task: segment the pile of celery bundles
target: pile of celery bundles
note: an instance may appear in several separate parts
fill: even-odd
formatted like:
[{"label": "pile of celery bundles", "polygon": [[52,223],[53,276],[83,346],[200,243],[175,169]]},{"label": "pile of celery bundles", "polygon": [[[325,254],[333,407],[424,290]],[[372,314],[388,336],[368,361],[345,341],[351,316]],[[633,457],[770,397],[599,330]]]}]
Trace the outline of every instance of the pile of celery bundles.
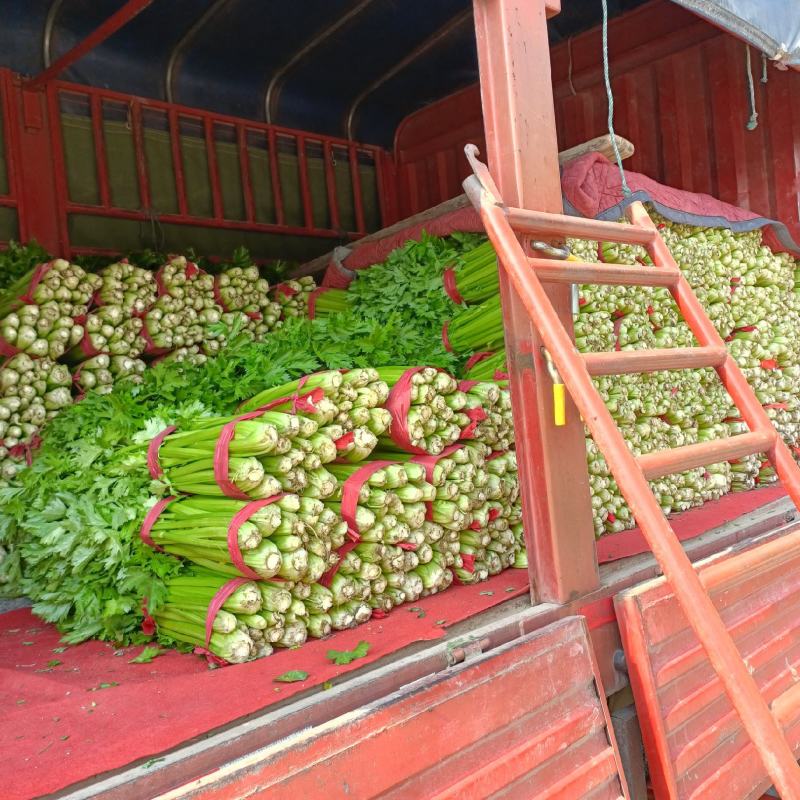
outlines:
[{"label": "pile of celery bundles", "polygon": [[185,560],[191,568],[168,581],[166,602],[149,610],[163,640],[191,645],[214,658],[234,663],[268,655],[274,647],[296,647],[307,639],[362,623],[399,605],[445,589],[453,583],[475,583],[512,566],[525,566],[516,460],[512,449],[507,390],[494,382],[461,384],[452,376],[434,368],[401,368],[323,371],[265,391],[241,405],[239,416],[199,419],[190,427],[168,428],[140,444],[152,478],[164,487],[164,497],[152,497],[139,532],[144,544]]},{"label": "pile of celery bundles", "polygon": [[[94,274],[58,258],[26,271],[7,288],[0,300],[0,352],[7,360],[0,371],[0,426],[8,428],[0,438],[0,479],[9,480],[24,465],[39,442],[41,427],[54,413],[90,391],[108,394],[121,379],[139,382],[148,363],[166,359],[199,362],[222,351],[232,332],[259,342],[281,325],[285,318],[302,312],[315,285],[310,278],[288,286],[279,303],[270,296],[270,288],[244,251],[236,254],[237,264],[215,275],[209,275],[183,256],[173,257],[155,273],[124,260],[105,266]],[[13,269],[17,260],[42,255],[36,248],[10,248],[0,259]],[[31,360],[42,360],[31,368]]]},{"label": "pile of celery bundles", "polygon": [[[703,229],[674,223],[653,214],[672,253],[785,441],[796,449],[800,441],[800,396],[795,389],[800,375],[800,271],[791,256],[773,252],[761,243],[761,232],[735,233],[727,229]],[[734,435],[747,430],[713,370],[665,372],[596,378],[595,383],[634,452],[640,453]],[[579,312],[575,319],[576,346],[582,352],[688,346],[697,344],[666,289],[635,286],[581,286]],[[443,290],[455,301],[463,302],[442,332],[455,352],[471,356],[465,368],[466,378],[476,380],[506,377],[505,350],[497,344],[502,341],[502,317],[497,297],[498,279],[482,258],[468,253],[443,279]],[[717,464],[657,480],[652,485],[665,513],[685,510],[728,493],[774,482],[775,473],[763,457],[751,456],[735,462]],[[587,434],[587,450],[596,534],[600,535],[630,528],[636,525],[600,453]],[[570,253],[582,261],[628,264],[651,263],[644,249],[632,246],[569,240]]]}]

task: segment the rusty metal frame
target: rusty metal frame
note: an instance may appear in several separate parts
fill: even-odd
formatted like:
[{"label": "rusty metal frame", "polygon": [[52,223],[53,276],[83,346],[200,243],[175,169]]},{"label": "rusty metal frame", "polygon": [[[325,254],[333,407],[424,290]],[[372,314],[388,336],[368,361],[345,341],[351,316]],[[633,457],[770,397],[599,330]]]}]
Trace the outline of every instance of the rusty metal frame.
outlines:
[{"label": "rusty metal frame", "polygon": [[264,93],[264,114],[266,123],[272,123],[276,115],[276,108],[284,78],[288,72],[304,59],[307,55],[356,17],[367,7],[372,4],[375,0],[360,0],[346,11],[332,23],[314,34],[282,65],[271,76]]},{"label": "rusty metal frame", "polygon": [[[537,599],[560,603],[593,590],[598,582],[583,426],[572,403],[567,409],[567,425],[554,428],[551,384],[541,352],[541,341],[504,269],[500,271],[500,282],[522,492],[524,525],[532,590]],[[555,11],[542,0],[473,0],[488,160],[504,197],[511,203],[550,212],[563,211],[546,24],[546,16]],[[548,295],[562,324],[571,331],[572,319],[569,287],[548,287]]]},{"label": "rusty metal frame", "polygon": [[[91,33],[42,71],[27,82],[27,88],[36,89],[57,78],[62,72],[112,35],[152,4],[153,0],[127,0],[125,4],[103,22]],[[45,50],[49,51],[49,39]]]},{"label": "rusty metal frame", "polygon": [[471,10],[466,10],[446,23],[394,65],[369,84],[352,102],[345,117],[345,133],[348,138],[352,138],[355,118],[358,110],[365,99],[389,80],[434,47],[471,18],[472,14]]}]

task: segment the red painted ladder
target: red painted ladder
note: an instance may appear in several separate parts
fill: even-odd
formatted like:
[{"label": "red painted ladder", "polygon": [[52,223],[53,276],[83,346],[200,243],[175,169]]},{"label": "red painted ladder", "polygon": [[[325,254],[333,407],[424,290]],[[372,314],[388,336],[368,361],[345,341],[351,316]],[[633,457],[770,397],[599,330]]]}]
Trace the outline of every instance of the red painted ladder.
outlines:
[{"label": "red painted ladder", "polygon": [[[701,466],[758,453],[766,453],[795,504],[800,508],[800,470],[681,272],[641,202],[632,204],[627,213],[630,225],[539,212],[504,206],[487,167],[477,159],[478,151],[473,144],[464,148],[474,173],[464,181],[464,189],[479,213],[500,261],[538,333],[546,351],[604,457],[665,576],[760,755],[765,768],[784,800],[800,800],[800,768],[779,724],[762,695],[651,490],[647,480]],[[751,432],[728,438],[695,444],[635,457],[629,450],[622,435],[591,380],[594,376],[714,366]],[[580,354],[549,300],[542,283],[642,285],[667,287],[698,341],[700,347]],[[580,263],[526,256],[519,235],[547,239],[571,237],[644,246],[655,267]]]}]

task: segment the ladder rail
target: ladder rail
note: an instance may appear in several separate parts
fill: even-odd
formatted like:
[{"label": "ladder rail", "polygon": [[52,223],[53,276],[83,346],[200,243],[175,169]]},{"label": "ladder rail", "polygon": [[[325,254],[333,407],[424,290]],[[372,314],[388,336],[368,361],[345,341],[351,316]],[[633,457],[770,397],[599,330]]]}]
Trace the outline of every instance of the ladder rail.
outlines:
[{"label": "ladder rail", "polygon": [[[785,800],[800,800],[800,769],[777,721],[770,711],[717,610],[662,512],[643,473],[593,384],[588,371],[565,328],[561,323],[537,275],[529,268],[527,256],[509,222],[505,209],[475,175],[464,181],[465,190],[479,212],[486,230],[509,277],[593,437],[601,451],[666,578],[670,582],[691,626],[705,650],[744,726],[760,755],[767,772]],[[697,309],[686,302],[685,290],[680,296],[690,313],[697,317]],[[658,255],[660,237],[655,235],[653,247]],[[700,343],[709,346],[717,343],[711,336]],[[468,154],[474,162],[474,151]]]},{"label": "ladder rail", "polygon": [[[774,430],[772,422],[755,395],[741,370],[732,356],[728,355],[726,359],[715,368],[722,381],[752,432],[763,432]],[[685,277],[681,276],[671,291],[679,309],[701,346],[726,346]],[[796,507],[800,510],[800,469],[794,460],[790,450],[780,436],[776,436],[774,444],[766,454]],[[678,267],[661,236],[657,236],[647,250],[654,262],[669,267]],[[638,202],[631,205],[627,213],[629,219],[634,225],[656,229],[643,205]]]}]

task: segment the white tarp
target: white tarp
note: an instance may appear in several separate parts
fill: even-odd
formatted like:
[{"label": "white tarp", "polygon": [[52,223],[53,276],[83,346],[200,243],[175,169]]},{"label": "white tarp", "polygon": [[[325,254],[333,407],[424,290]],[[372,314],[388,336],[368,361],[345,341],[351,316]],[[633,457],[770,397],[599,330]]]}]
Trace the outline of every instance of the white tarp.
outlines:
[{"label": "white tarp", "polygon": [[756,47],[778,64],[800,69],[800,0],[673,0],[678,4],[694,12]]}]

